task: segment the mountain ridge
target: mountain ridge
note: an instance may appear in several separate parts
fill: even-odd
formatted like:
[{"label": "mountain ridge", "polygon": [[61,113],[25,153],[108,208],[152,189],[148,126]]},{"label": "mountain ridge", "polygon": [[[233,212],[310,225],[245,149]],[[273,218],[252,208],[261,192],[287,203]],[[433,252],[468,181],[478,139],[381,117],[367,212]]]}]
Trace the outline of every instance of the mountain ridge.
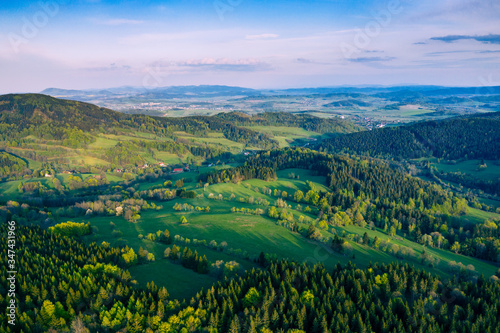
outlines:
[{"label": "mountain ridge", "polygon": [[435,157],[449,159],[472,159],[476,158],[495,159],[500,158],[500,111],[491,113],[454,117],[438,121],[433,120],[413,123],[403,126],[392,128],[384,128],[350,134],[325,140],[319,144],[318,149],[325,151],[336,152],[342,151],[373,156],[391,156],[397,158],[408,158]]},{"label": "mountain ridge", "polygon": [[162,93],[179,94],[183,94],[187,96],[191,93],[197,93],[201,95],[206,95],[229,96],[239,94],[246,94],[253,95],[257,94],[274,95],[286,94],[295,95],[322,94],[328,94],[356,92],[371,95],[379,94],[410,93],[414,93],[425,96],[475,95],[489,95],[500,94],[500,86],[453,87],[425,85],[376,86],[349,86],[327,87],[303,88],[269,89],[257,89],[238,86],[222,85],[181,85],[179,86],[149,87],[139,87],[131,86],[115,87],[95,89],[65,89],[52,87],[42,90],[40,94],[51,94],[80,95],[101,93],[118,94],[157,94]]}]

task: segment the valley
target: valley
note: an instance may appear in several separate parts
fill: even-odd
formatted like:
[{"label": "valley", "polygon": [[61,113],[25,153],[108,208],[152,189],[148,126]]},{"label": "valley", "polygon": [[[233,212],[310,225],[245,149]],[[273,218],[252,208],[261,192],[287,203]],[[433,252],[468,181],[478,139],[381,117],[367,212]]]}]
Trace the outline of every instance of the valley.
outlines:
[{"label": "valley", "polygon": [[422,1],[278,1],[216,0],[212,1],[4,0],[1,5],[0,99],[0,333],[500,333],[500,32],[500,1],[444,0]]},{"label": "valley", "polygon": [[280,112],[300,114],[308,114],[323,118],[341,117],[348,118],[355,123],[369,129],[425,120],[440,120],[453,116],[492,112],[500,110],[500,102],[498,98],[498,87],[450,88],[435,86],[350,87],[314,88],[274,90],[256,90],[237,87],[215,86],[188,86],[186,87],[169,87],[149,89],[133,87],[125,87],[101,91],[72,91],[61,89],[47,89],[41,92],[54,97],[89,102],[100,106],[127,113],[136,113],[170,117],[189,116],[205,116],[236,111],[252,114],[267,112]]},{"label": "valley", "polygon": [[[419,308],[412,298],[431,303],[442,298],[452,280],[464,292],[479,282],[498,289],[500,250],[500,211],[496,188],[499,152],[498,113],[476,113],[469,116],[370,130],[346,117],[315,117],[316,113],[286,112],[229,112],[208,116],[165,117],[121,113],[85,103],[32,94],[0,96],[1,148],[0,216],[6,221],[14,220],[24,239],[45,239],[80,275],[68,280],[68,265],[57,259],[49,266],[58,270],[56,282],[46,282],[51,293],[50,304],[38,297],[37,289],[21,288],[23,331],[32,327],[66,329],[75,319],[96,332],[100,329],[137,331],[150,330],[173,332],[221,327],[224,333],[233,325],[253,326],[249,316],[239,325],[231,315],[221,318],[216,307],[205,305],[216,291],[224,295],[243,279],[261,280],[286,266],[294,274],[312,274],[311,281],[335,274],[360,274],[367,296],[383,299],[387,308],[402,295],[408,307]],[[315,287],[286,279],[288,286],[273,285],[273,292],[300,292],[302,296],[286,300],[294,304],[327,304],[319,301],[326,294]],[[395,268],[433,281],[424,294],[400,285],[396,276],[384,282]],[[20,252],[24,259],[33,250],[44,254],[31,260],[36,272],[43,268],[37,260],[50,260],[42,241],[33,241]],[[251,289],[270,298],[270,288],[249,281],[241,298],[247,299]],[[45,318],[33,319],[33,308],[52,305],[60,309]],[[237,305],[256,318],[273,317],[271,308],[260,314],[248,302]],[[332,328],[343,324],[324,308],[325,320],[321,325]],[[78,277],[89,275],[110,285],[104,289],[89,281],[79,282]],[[63,305],[65,284],[80,292]],[[428,313],[428,320],[443,319],[444,303],[440,302],[440,313]],[[274,320],[274,327],[290,325],[287,316]],[[39,283],[30,273],[18,283]],[[405,116],[429,114],[413,107]],[[139,297],[151,310],[133,304]],[[405,316],[399,316],[391,325],[398,327]],[[455,309],[466,300],[448,303]],[[309,291],[313,293],[318,300],[307,300]],[[298,325],[314,325],[304,318]],[[372,328],[381,324],[369,319]],[[454,325],[455,319],[449,319],[446,325]],[[84,309],[77,317],[74,309]]]}]

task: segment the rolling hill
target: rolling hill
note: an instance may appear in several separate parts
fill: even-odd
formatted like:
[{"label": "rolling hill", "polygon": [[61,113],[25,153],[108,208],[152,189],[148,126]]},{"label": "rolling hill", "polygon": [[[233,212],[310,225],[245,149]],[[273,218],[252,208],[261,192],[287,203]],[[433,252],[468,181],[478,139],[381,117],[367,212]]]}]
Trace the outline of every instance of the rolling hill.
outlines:
[{"label": "rolling hill", "polygon": [[[139,165],[145,163],[155,163],[159,160],[170,161],[201,161],[205,158],[218,156],[224,153],[239,153],[244,149],[268,149],[290,144],[295,139],[328,133],[335,134],[359,131],[359,127],[346,120],[338,119],[323,119],[311,116],[287,114],[263,114],[251,121],[237,114],[224,114],[213,116],[159,117],[136,114],[125,114],[84,102],[60,99],[40,94],[11,94],[0,96],[0,147],[17,156],[41,162],[52,162],[60,164],[79,166],[86,164],[92,165],[113,163]],[[292,130],[277,137],[273,133],[273,127],[266,126],[280,126]],[[111,156],[117,152],[121,152],[118,159]]]},{"label": "rolling hill", "polygon": [[[0,231],[7,234],[15,220],[18,263],[17,290],[19,298],[17,331],[144,332],[233,332],[274,333],[396,331],[466,332],[498,325],[500,215],[469,208],[467,200],[441,187],[396,170],[383,161],[323,153],[301,147],[275,149],[286,136],[312,138],[338,134],[338,138],[371,135],[367,140],[384,147],[379,130],[341,135],[360,128],[339,118],[324,119],[305,114],[263,113],[252,116],[236,112],[210,116],[171,118],[124,114],[90,104],[56,99],[42,95],[0,95],[0,144],[10,152],[0,152],[0,172],[16,170],[0,181]],[[430,143],[451,140],[465,140],[457,150],[476,149],[469,136],[477,135],[477,126],[494,133],[495,114],[484,118],[455,119],[439,123],[422,123],[390,130],[392,145],[388,151],[402,151],[409,145],[419,154],[443,153]],[[3,263],[7,263],[8,242],[0,244]],[[0,331],[8,331],[4,311]],[[182,168],[164,165],[168,157]],[[5,278],[0,284],[0,290],[10,288]],[[228,162],[224,154],[237,157]],[[0,266],[7,277],[7,264]],[[5,307],[8,298],[0,298]],[[444,146],[445,153],[455,152]]]},{"label": "rolling hill", "polygon": [[49,96],[37,94],[11,95],[0,96],[0,124],[6,125],[2,134],[7,134],[11,138],[23,136],[34,135],[44,138],[64,139],[68,128],[75,128],[90,133],[105,133],[117,128],[123,131],[139,131],[152,133],[160,135],[171,135],[177,131],[184,131],[193,134],[207,132],[222,132],[228,138],[240,142],[247,141],[261,147],[277,145],[268,136],[251,130],[237,127],[228,122],[216,117],[197,117],[167,118],[139,115],[129,115],[103,108],[87,103],[75,101],[57,99]]}]

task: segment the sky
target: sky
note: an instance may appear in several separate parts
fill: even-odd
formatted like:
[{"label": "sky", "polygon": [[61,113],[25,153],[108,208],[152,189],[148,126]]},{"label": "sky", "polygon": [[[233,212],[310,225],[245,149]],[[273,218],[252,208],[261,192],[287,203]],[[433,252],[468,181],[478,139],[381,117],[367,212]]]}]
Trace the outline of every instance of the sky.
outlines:
[{"label": "sky", "polygon": [[229,85],[253,88],[290,88],[353,85],[399,85],[406,84],[464,86],[483,86],[500,85],[500,1],[494,0],[216,0],[115,1],[95,0],[1,0],[0,8],[0,93],[37,92],[50,87],[69,89],[97,89],[124,86],[151,87],[210,84]]}]

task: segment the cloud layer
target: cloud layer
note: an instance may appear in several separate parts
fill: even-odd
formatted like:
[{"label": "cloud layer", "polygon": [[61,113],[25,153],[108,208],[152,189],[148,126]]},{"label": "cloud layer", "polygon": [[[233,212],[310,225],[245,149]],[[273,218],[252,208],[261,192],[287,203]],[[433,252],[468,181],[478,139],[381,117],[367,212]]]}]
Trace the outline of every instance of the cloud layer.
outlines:
[{"label": "cloud layer", "polygon": [[489,44],[500,44],[500,35],[496,34],[490,34],[488,35],[484,35],[480,36],[476,35],[451,35],[440,37],[433,37],[429,39],[434,40],[441,41],[449,43],[461,40],[474,40],[482,43]]},{"label": "cloud layer", "polygon": [[199,59],[176,62],[175,65],[182,67],[187,67],[202,68],[210,70],[219,71],[231,71],[244,72],[261,71],[268,70],[272,67],[269,64],[259,61],[256,59],[236,59],[238,60],[223,58],[216,59],[210,58],[202,58],[204,59]]}]

